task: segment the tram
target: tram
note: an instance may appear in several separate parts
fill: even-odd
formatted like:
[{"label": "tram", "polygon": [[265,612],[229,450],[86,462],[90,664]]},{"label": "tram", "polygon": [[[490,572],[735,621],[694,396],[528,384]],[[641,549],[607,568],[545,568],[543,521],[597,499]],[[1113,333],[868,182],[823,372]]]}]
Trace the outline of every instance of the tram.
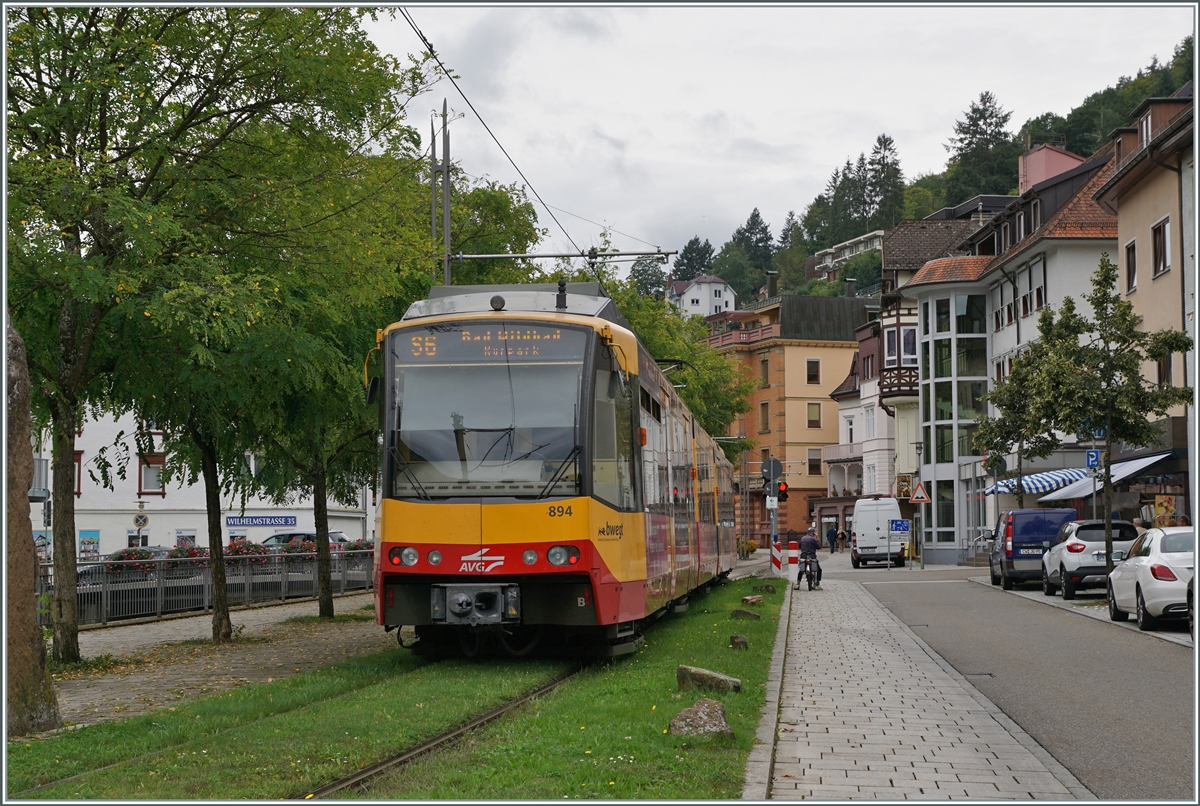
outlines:
[{"label": "tram", "polygon": [[400,321],[379,332],[377,345],[382,353],[382,499],[377,510],[374,589],[377,622],[390,631],[409,624],[416,629],[413,651],[432,655],[491,652],[522,656],[538,647],[572,655],[611,656],[634,652],[642,642],[641,628],[668,611],[686,609],[690,593],[727,575],[736,563],[732,467],[717,444],[696,422],[661,367],[652,359],[598,283],[565,283],[559,284],[434,287],[429,299],[413,303]]}]

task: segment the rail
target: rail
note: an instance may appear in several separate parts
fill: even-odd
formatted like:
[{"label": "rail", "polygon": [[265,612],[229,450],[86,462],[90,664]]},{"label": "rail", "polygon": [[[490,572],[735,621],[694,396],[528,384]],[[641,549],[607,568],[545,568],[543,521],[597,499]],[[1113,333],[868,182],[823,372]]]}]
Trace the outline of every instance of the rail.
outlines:
[{"label": "rail", "polygon": [[[174,613],[212,610],[212,578],[207,559],[165,559],[81,562],[77,570],[77,604],[78,624],[104,624],[131,618],[160,617]],[[280,554],[225,557],[226,595],[230,606],[312,597],[318,594],[316,553],[278,553]],[[373,581],[373,550],[331,552],[331,583],[334,593],[369,589]],[[53,564],[40,564],[35,589],[39,625],[50,627],[49,605],[54,591]]]}]

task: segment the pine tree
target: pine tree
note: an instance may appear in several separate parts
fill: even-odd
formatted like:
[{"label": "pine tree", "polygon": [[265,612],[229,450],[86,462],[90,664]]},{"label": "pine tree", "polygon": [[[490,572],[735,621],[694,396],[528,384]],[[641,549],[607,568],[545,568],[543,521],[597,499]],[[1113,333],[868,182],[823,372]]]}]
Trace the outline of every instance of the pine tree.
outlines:
[{"label": "pine tree", "polygon": [[905,186],[898,153],[893,140],[887,134],[879,134],[869,160],[870,171],[869,184],[869,191],[874,203],[874,209],[868,229],[872,230],[893,228],[904,218]]},{"label": "pine tree", "polygon": [[756,206],[749,216],[745,224],[736,229],[731,240],[743,249],[753,269],[760,273],[764,273],[770,269],[770,264],[773,251],[773,239],[769,228]]},{"label": "pine tree", "polygon": [[673,280],[690,280],[700,275],[710,273],[715,253],[713,246],[707,239],[701,242],[699,236],[694,236],[680,251],[675,259],[672,269]]}]

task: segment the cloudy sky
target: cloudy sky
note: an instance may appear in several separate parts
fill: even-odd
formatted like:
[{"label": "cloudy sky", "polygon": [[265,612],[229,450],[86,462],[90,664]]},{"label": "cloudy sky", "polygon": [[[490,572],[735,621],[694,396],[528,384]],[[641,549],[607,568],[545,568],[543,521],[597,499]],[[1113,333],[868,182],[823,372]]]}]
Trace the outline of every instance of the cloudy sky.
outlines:
[{"label": "cloudy sky", "polygon": [[[417,4],[406,8],[458,81],[461,88],[570,236],[538,205],[541,225],[549,229],[542,251],[570,251],[598,244],[601,223],[613,228],[616,248],[677,250],[695,234],[719,247],[757,206],[776,236],[789,209],[799,214],[823,188],[832,170],[870,148],[880,132],[895,139],[906,178],[944,170],[953,124],[986,89],[1012,114],[1011,130],[1045,111],[1065,115],[1085,98],[1146,66],[1154,56],[1166,63],[1178,43],[1193,31],[1195,6],[1171,5],[984,7],[729,7],[707,6],[627,7],[456,7]],[[466,117],[451,124],[451,154],[467,173],[509,183],[520,178],[448,80],[410,104],[411,120],[428,139],[428,116],[448,97],[451,110]],[[422,48],[406,21],[384,16],[368,28],[381,49],[400,56]]]}]

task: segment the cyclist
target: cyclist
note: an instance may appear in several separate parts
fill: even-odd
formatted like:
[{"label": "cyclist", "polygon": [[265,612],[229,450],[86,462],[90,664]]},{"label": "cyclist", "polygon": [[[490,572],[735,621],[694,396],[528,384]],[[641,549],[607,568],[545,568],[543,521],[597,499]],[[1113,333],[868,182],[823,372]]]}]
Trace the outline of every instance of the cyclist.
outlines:
[{"label": "cyclist", "polygon": [[[816,582],[815,587],[819,588],[822,575],[821,567],[818,558],[817,560],[818,552],[821,548],[821,542],[816,533],[815,527],[810,526],[805,536],[801,538],[799,545],[799,558],[802,564],[805,559],[809,559],[815,564]],[[799,580],[797,580],[796,587],[799,588]]]}]

